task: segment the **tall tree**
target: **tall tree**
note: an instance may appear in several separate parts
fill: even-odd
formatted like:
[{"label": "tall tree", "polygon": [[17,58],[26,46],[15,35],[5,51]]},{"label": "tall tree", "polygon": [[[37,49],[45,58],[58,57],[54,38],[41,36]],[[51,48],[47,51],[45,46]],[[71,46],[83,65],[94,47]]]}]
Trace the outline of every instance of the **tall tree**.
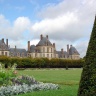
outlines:
[{"label": "tall tree", "polygon": [[87,50],[85,61],[85,63],[83,67],[82,76],[81,74],[81,79],[78,92],[78,96],[96,96],[96,15],[95,18],[94,23],[92,31],[90,38],[89,44]]}]

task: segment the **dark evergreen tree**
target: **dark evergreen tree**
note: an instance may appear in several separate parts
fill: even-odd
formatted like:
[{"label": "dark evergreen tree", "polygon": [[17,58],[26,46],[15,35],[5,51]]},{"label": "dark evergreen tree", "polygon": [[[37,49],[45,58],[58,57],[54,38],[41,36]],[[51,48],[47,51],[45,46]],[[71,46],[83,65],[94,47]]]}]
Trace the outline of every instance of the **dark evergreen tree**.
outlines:
[{"label": "dark evergreen tree", "polygon": [[87,50],[85,61],[85,63],[83,67],[82,76],[81,74],[81,79],[78,92],[78,96],[96,96],[96,17],[95,15],[95,19],[92,32],[90,38],[89,44]]}]

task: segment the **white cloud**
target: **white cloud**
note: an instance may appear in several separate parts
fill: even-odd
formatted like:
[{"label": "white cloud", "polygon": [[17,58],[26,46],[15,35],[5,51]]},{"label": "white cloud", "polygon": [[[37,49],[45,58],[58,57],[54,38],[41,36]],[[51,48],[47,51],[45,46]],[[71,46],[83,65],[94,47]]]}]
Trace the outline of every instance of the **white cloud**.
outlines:
[{"label": "white cloud", "polygon": [[13,31],[17,32],[16,31],[19,33],[21,33],[25,31],[25,30],[29,30],[30,28],[30,24],[31,24],[30,20],[26,17],[18,17],[14,22]]},{"label": "white cloud", "polygon": [[[38,43],[40,39],[33,39],[35,40],[30,40],[30,45],[35,45],[35,47]],[[38,36],[38,38],[39,38],[39,37]]]},{"label": "white cloud", "polygon": [[24,35],[26,31],[27,33],[30,29],[31,22],[30,21],[27,17],[19,17],[13,22],[13,26],[11,26],[10,22],[2,15],[0,15],[0,30],[1,36],[3,36],[7,38],[10,38],[14,40],[16,40],[20,39],[18,40],[22,39],[26,39],[26,36],[29,36],[27,34],[25,37],[25,35]]},{"label": "white cloud", "polygon": [[[41,21],[36,23],[33,25],[31,31],[32,29],[32,34],[34,31],[35,36],[39,36],[36,34],[44,34],[44,35],[48,34],[49,36],[54,38],[55,39],[62,39],[60,38],[65,39],[69,39],[70,38],[72,34],[77,33],[74,31],[75,32],[71,31],[69,31],[73,28],[71,28],[68,32],[69,27],[68,29],[68,27],[73,25],[75,27],[74,25],[77,24],[78,24],[78,19],[76,15],[74,14],[76,13],[69,13],[69,12],[61,16],[57,16],[59,17],[52,19],[48,18],[50,19],[45,19]],[[82,34],[78,34],[78,36],[76,34],[76,37],[81,37],[79,36]],[[75,39],[74,37],[73,39]]]}]

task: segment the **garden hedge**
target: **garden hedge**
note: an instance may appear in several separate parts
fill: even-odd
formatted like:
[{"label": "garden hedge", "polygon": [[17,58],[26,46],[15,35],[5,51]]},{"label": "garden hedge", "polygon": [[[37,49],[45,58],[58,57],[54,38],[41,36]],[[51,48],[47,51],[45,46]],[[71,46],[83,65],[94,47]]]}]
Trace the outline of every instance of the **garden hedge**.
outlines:
[{"label": "garden hedge", "polygon": [[52,58],[54,59],[42,58],[15,58],[17,57],[12,58],[3,56],[0,56],[0,62],[4,63],[6,66],[7,68],[10,64],[11,67],[15,62],[17,64],[17,68],[67,68],[65,69],[72,68],[81,68],[83,66],[84,60],[83,59],[77,60],[63,59],[58,59]]}]

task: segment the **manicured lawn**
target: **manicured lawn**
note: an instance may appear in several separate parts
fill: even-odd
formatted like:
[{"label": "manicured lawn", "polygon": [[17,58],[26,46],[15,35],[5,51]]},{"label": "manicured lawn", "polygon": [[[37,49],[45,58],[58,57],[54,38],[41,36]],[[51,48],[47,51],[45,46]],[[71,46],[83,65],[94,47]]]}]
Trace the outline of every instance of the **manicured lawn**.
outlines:
[{"label": "manicured lawn", "polygon": [[23,71],[19,70],[18,73],[18,74],[22,75],[23,74],[29,75],[33,77],[37,80],[42,82],[46,82],[58,84],[60,85],[60,89],[59,90],[55,90],[41,91],[33,92],[25,94],[19,95],[17,96],[75,96],[77,95],[78,87],[79,82],[82,70],[83,69],[71,69],[67,70],[61,69],[57,70],[59,69],[50,69],[52,70],[46,69],[41,69],[35,70],[37,69],[34,69],[30,70],[21,70]]}]

